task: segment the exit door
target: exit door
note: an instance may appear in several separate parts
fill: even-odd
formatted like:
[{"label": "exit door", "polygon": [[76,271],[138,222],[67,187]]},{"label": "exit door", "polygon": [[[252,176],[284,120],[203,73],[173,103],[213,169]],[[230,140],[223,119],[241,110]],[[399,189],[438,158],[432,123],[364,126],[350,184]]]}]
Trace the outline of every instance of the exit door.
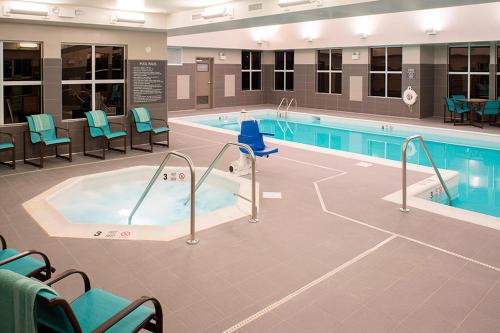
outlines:
[{"label": "exit door", "polygon": [[205,109],[212,108],[213,94],[213,58],[196,58],[196,109]]}]

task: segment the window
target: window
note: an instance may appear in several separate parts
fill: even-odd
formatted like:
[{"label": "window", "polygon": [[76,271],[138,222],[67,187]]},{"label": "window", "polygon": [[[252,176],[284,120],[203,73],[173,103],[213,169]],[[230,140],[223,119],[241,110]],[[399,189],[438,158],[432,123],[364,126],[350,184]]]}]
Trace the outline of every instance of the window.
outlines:
[{"label": "window", "polygon": [[294,89],[294,51],[275,51],[275,57],[274,80],[274,90],[293,91]]},{"label": "window", "polygon": [[41,43],[35,42],[0,42],[0,58],[3,65],[0,69],[0,111],[0,124],[10,124],[27,122],[26,117],[35,114],[39,114],[43,112],[42,103],[42,72]]},{"label": "window", "polygon": [[342,94],[342,49],[332,49],[330,50],[317,50],[317,84],[316,91],[319,93]]},{"label": "window", "polygon": [[125,48],[121,46],[89,45],[75,45],[63,44],[61,49],[62,65],[62,120],[83,118],[86,111],[95,110],[103,110],[110,116],[125,114]]},{"label": "window", "polygon": [[490,55],[490,46],[469,46],[453,46],[449,48],[449,85],[449,95],[463,95],[469,98],[489,98],[489,77]]},{"label": "window", "polygon": [[262,82],[262,72],[261,51],[253,51],[243,50],[241,54],[242,74],[242,90],[246,91],[255,90],[261,90]]},{"label": "window", "polygon": [[402,94],[402,47],[379,47],[370,49],[370,96],[383,97],[390,97],[401,98]]}]

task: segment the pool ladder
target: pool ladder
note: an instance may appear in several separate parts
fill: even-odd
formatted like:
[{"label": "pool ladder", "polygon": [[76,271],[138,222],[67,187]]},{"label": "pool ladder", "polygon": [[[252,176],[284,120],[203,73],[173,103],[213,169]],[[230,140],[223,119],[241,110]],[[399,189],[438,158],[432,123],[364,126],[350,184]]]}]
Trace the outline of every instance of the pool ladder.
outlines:
[{"label": "pool ladder", "polygon": [[[292,105],[294,105],[294,111],[297,111],[297,105],[298,107],[297,101],[294,97],[290,101],[285,97],[283,97],[277,109],[277,112],[276,117],[277,123],[284,135],[289,131],[293,135],[294,133],[287,120],[288,114]],[[285,118],[285,126],[282,125],[279,119],[280,118]],[[281,108],[285,106],[286,106],[286,110],[281,110]]]},{"label": "pool ladder", "polygon": [[447,186],[442,177],[440,172],[431,156],[422,136],[420,135],[415,135],[406,138],[402,146],[402,207],[399,209],[403,212],[409,212],[409,209],[407,207],[407,148],[410,142],[417,140],[420,142],[423,149],[428,159],[432,166],[437,177],[447,196],[448,200],[448,205],[452,206],[452,198],[449,191]]},{"label": "pool ladder", "polygon": [[164,168],[170,159],[172,157],[176,157],[185,161],[188,165],[190,172],[190,197],[191,201],[190,210],[190,238],[186,242],[190,245],[194,245],[199,242],[195,235],[195,193],[196,195],[195,186],[195,172],[194,165],[191,158],[187,155],[181,153],[175,152],[169,152],[165,157],[147,186],[145,190],[136,204],[128,218],[128,224],[131,225],[133,217],[139,208],[150,191],[153,185],[162,173]]}]

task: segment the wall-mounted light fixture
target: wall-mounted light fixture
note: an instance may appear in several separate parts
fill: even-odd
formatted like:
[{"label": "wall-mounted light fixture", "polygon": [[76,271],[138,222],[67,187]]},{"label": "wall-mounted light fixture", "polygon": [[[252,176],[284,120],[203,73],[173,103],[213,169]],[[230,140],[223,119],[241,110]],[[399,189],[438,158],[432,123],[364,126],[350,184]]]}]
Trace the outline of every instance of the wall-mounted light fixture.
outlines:
[{"label": "wall-mounted light fixture", "polygon": [[202,19],[212,19],[229,16],[233,16],[232,9],[228,8],[229,7],[222,5],[224,6],[218,6],[205,8],[205,9],[201,15]]},{"label": "wall-mounted light fixture", "polygon": [[256,39],[257,44],[262,45],[265,41],[263,37],[260,37]]},{"label": "wall-mounted light fixture", "polygon": [[38,48],[39,46],[40,45],[36,43],[24,42],[20,42],[19,45],[22,48]]},{"label": "wall-mounted light fixture", "polygon": [[19,1],[10,1],[8,5],[4,7],[4,15],[8,16],[11,14],[31,15],[42,16],[48,16],[49,12],[48,4]]},{"label": "wall-mounted light fixture", "polygon": [[144,24],[146,21],[144,13],[136,12],[122,12],[120,11],[115,13],[115,15],[111,16],[111,23],[116,23],[120,22],[127,23],[131,23]]},{"label": "wall-mounted light fixture", "polygon": [[364,32],[360,32],[359,34],[358,32],[358,37],[361,39],[367,39],[369,35],[368,33]]},{"label": "wall-mounted light fixture", "polygon": [[306,36],[304,39],[306,42],[311,43],[313,42],[314,38],[311,36]]},{"label": "wall-mounted light fixture", "polygon": [[430,28],[426,28],[425,33],[431,36],[436,35],[437,35],[438,32],[435,27],[428,27]]},{"label": "wall-mounted light fixture", "polygon": [[322,1],[320,0],[278,0],[278,6],[284,8],[301,5],[310,4],[317,4],[315,5],[320,6],[322,5]]}]

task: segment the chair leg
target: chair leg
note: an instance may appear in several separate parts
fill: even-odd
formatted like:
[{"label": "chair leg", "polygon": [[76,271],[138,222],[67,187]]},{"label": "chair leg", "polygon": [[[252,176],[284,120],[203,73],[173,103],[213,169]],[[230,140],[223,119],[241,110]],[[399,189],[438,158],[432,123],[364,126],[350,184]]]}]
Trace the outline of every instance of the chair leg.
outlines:
[{"label": "chair leg", "polygon": [[40,168],[43,168],[44,166],[45,149],[45,145],[42,143],[40,143]]},{"label": "chair leg", "polygon": [[16,149],[15,146],[12,150],[12,169],[16,169]]}]

